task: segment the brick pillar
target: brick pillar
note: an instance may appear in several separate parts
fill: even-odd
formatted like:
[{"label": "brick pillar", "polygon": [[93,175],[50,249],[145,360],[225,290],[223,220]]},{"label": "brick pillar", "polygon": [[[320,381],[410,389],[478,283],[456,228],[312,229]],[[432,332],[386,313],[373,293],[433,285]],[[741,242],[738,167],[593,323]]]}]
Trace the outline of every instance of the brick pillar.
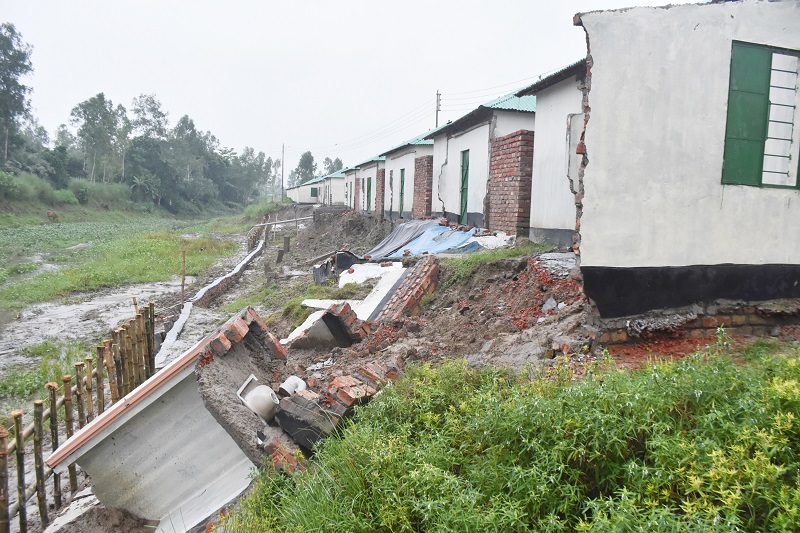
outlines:
[{"label": "brick pillar", "polygon": [[355,177],[354,180],[353,207],[356,212],[360,212],[361,208],[360,203],[360,198],[361,192],[360,181],[361,181],[359,177]]},{"label": "brick pillar", "polygon": [[384,214],[385,179],[385,169],[377,169],[376,174],[376,198],[374,212],[375,218],[382,219]]},{"label": "brick pillar", "polygon": [[530,224],[531,193],[532,187],[532,167],[534,144],[534,131],[520,130],[508,135],[495,139],[492,144],[490,164],[490,178],[488,184],[488,193],[489,215],[487,223],[488,228],[492,230],[504,231],[509,233],[526,235]]},{"label": "brick pillar", "polygon": [[431,215],[432,197],[433,157],[434,156],[431,155],[415,158],[413,203],[412,214],[413,218],[422,218]]}]

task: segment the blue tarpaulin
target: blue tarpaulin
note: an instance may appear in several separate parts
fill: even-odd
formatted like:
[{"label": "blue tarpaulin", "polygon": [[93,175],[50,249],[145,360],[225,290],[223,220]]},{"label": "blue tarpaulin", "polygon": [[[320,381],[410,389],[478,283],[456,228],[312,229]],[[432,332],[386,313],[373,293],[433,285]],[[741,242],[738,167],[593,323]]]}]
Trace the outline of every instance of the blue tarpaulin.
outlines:
[{"label": "blue tarpaulin", "polygon": [[412,256],[422,255],[424,251],[431,254],[444,252],[456,248],[464,244],[478,231],[474,228],[468,231],[458,231],[445,226],[436,225],[429,228],[421,235],[388,256],[394,258],[402,257],[407,249]]}]

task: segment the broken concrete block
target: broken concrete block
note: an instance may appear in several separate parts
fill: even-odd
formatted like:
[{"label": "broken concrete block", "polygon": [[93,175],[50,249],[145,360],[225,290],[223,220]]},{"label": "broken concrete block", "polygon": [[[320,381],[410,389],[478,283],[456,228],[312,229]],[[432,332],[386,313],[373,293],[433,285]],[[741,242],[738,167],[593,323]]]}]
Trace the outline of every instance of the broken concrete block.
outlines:
[{"label": "broken concrete block", "polygon": [[299,470],[304,470],[305,466],[304,462],[298,461],[294,454],[289,451],[277,438],[274,437],[265,443],[265,450],[270,457],[272,462],[272,467],[277,471],[292,474]]},{"label": "broken concrete block", "polygon": [[319,440],[323,439],[333,432],[341,419],[338,415],[331,411],[324,409],[317,401],[309,399],[308,395],[298,393],[290,397],[281,399],[276,418],[281,428],[288,433],[297,444],[309,450],[313,449],[314,444]]}]

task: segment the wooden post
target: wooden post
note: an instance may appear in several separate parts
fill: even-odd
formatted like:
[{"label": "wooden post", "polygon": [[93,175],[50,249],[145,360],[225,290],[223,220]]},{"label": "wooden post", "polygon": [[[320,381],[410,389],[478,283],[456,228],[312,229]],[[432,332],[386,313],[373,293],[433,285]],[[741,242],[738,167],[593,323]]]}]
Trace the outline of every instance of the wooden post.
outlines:
[{"label": "wooden post", "polygon": [[183,238],[181,241],[182,269],[181,270],[181,303],[180,308],[182,312],[185,300],[185,282],[186,260],[186,254],[185,241]]},{"label": "wooden post", "polygon": [[132,297],[133,300],[133,304],[135,313],[133,314],[138,314],[139,312],[137,297],[135,296]]},{"label": "wooden post", "polygon": [[78,425],[79,429],[84,427],[86,423],[85,407],[83,395],[84,393],[83,389],[84,383],[84,369],[85,363],[81,362],[75,362],[76,374],[76,398],[78,414]]},{"label": "wooden post", "polygon": [[131,349],[130,349],[132,365],[132,380],[133,388],[136,388],[141,382],[139,374],[140,360],[140,353],[138,339],[137,323],[136,319],[132,319],[129,323],[128,333],[130,334],[131,344]]},{"label": "wooden post", "polygon": [[279,249],[277,252],[277,256],[276,263],[277,264],[281,263],[283,259],[284,253],[283,249]]},{"label": "wooden post", "polygon": [[136,315],[135,319],[136,327],[137,344],[139,353],[137,359],[139,367],[138,371],[139,383],[144,383],[149,376],[148,373],[149,367],[145,333],[143,316],[141,313]]},{"label": "wooden post", "polygon": [[125,394],[123,375],[123,366],[120,351],[121,333],[122,329],[115,329],[112,333],[112,356],[116,374],[116,378],[118,394],[123,395]]},{"label": "wooden post", "polygon": [[127,395],[132,389],[130,382],[130,376],[129,372],[130,362],[130,353],[128,347],[129,338],[128,335],[128,324],[123,324],[120,329],[119,346],[121,360],[120,364],[122,373],[123,388],[122,386],[123,395]]},{"label": "wooden post", "polygon": [[44,402],[41,400],[34,400],[34,434],[33,438],[34,448],[34,457],[36,480],[36,490],[42,530],[46,528],[49,523],[46,495],[44,467],[42,439],[43,437],[43,418]]},{"label": "wooden post", "polygon": [[156,353],[155,330],[155,302],[150,301],[148,306],[149,310],[149,314],[150,326],[149,330],[150,334],[149,344],[151,347],[149,363],[151,372],[151,375],[155,374],[155,359]]},{"label": "wooden post", "polygon": [[112,405],[116,403],[119,399],[119,393],[117,384],[115,363],[113,355],[112,342],[109,338],[103,341],[103,358],[108,374]]},{"label": "wooden post", "polygon": [[[72,379],[72,375],[64,375],[62,378],[64,389],[65,427],[66,438],[68,439],[74,434],[74,419],[72,393],[72,387],[71,383]],[[68,466],[70,490],[73,493],[77,491],[77,478],[75,465],[72,464]]]},{"label": "wooden post", "polygon": [[[58,384],[54,382],[46,383],[49,394],[49,408],[50,410],[49,421],[51,436],[51,447],[52,453],[56,451],[59,445],[58,420],[58,402],[57,398]],[[56,509],[60,509],[62,505],[61,482],[61,475],[53,470],[53,490],[55,505]]]},{"label": "wooden post", "polygon": [[105,357],[105,348],[102,344],[96,347],[96,377],[97,409],[98,415],[103,414],[105,407],[105,391],[104,378],[103,374]]},{"label": "wooden post", "polygon": [[286,254],[290,251],[290,236],[284,236],[283,245],[283,250]]},{"label": "wooden post", "polygon": [[145,373],[148,379],[153,373],[151,370],[150,362],[152,354],[152,345],[150,333],[150,320],[149,315],[150,311],[149,307],[142,307],[143,324],[145,353]]},{"label": "wooden post", "polygon": [[93,380],[93,362],[91,356],[85,357],[86,369],[85,381],[86,395],[86,410],[87,414],[86,421],[87,423],[93,420],[95,416],[94,413]]},{"label": "wooden post", "polygon": [[15,410],[11,414],[14,420],[16,447],[17,473],[17,484],[19,517],[19,528],[21,533],[27,533],[26,491],[25,474],[24,443],[22,420],[23,411],[19,410]]},{"label": "wooden post", "polygon": [[8,480],[8,441],[9,431],[4,427],[0,426],[0,533],[9,533],[10,529],[9,518],[9,503]]}]

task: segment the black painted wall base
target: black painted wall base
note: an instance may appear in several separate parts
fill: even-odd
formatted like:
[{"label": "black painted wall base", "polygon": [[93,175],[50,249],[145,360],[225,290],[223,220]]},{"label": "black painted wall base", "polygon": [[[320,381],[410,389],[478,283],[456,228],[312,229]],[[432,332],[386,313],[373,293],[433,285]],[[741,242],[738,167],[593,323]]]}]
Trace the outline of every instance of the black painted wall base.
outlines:
[{"label": "black painted wall base", "polygon": [[699,302],[708,302],[719,299],[755,301],[800,297],[800,265],[752,265],[725,264],[676,267],[650,267],[628,268],[581,266],[586,294],[595,302],[602,318],[613,318],[640,314],[650,310],[675,308]]}]

